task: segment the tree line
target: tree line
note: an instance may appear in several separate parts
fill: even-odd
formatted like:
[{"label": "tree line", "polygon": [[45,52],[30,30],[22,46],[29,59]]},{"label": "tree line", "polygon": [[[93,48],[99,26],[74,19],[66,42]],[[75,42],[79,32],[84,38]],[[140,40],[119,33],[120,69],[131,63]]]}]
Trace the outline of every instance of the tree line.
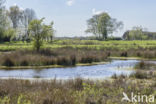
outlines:
[{"label": "tree line", "polygon": [[156,32],[148,32],[146,28],[144,28],[141,26],[136,26],[134,27],[130,30],[126,31],[123,35],[123,39],[126,40],[156,40]]},{"label": "tree line", "polygon": [[54,33],[53,24],[53,22],[49,25],[44,24],[43,21],[44,19],[38,19],[34,10],[29,8],[23,9],[22,9],[16,5],[11,6],[8,10],[6,9],[4,4],[5,2],[5,0],[0,0],[0,42],[4,42],[17,41],[29,41],[33,40],[34,35],[32,33],[33,30],[32,25],[34,25],[37,23],[33,21],[41,21],[43,22],[40,22],[41,27],[35,27],[41,30],[37,30],[39,31],[47,31],[47,34],[43,33],[47,36],[46,37],[45,39],[48,41],[51,41],[53,37]]}]

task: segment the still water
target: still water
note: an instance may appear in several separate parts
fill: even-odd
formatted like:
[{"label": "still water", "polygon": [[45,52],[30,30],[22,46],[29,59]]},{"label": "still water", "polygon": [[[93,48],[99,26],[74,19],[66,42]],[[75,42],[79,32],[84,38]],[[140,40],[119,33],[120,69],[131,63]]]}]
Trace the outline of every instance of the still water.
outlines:
[{"label": "still water", "polygon": [[33,69],[29,69],[23,70],[25,69],[17,70],[0,70],[0,78],[22,78],[26,79],[29,78],[41,78],[54,79],[52,78],[61,79],[71,79],[79,77],[89,79],[93,79],[106,78],[110,77],[115,74],[118,75],[125,74],[123,75],[128,75],[136,71],[132,70],[135,65],[139,62],[141,61],[137,60],[112,60],[112,61],[105,64],[100,65],[86,66],[69,67],[67,68],[57,68],[45,69],[39,70]]}]

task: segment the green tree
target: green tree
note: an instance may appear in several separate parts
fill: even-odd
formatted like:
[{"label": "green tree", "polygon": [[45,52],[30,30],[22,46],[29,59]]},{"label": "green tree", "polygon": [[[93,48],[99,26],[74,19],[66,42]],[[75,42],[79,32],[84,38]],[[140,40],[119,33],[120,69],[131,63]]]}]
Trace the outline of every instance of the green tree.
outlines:
[{"label": "green tree", "polygon": [[96,15],[95,15],[87,21],[88,27],[89,28],[85,31],[88,33],[92,33],[100,38],[104,39],[105,40],[107,39],[108,35],[109,34],[110,34],[118,30],[119,28],[120,30],[123,26],[123,23],[121,22],[119,22],[115,19],[110,17],[108,13],[104,13],[103,11],[103,13]]},{"label": "green tree", "polygon": [[109,21],[111,21],[111,17],[106,13],[104,13],[100,15],[98,21],[98,30],[101,35],[102,33],[102,38],[105,39],[107,39],[108,35],[107,37],[108,33],[109,32],[111,32],[107,29],[111,27],[112,23]]},{"label": "green tree", "polygon": [[26,8],[23,12],[22,19],[22,23],[24,27],[23,41],[24,40],[28,41],[31,40],[29,36],[28,29],[29,23],[33,20],[37,18],[35,11],[32,9]]},{"label": "green tree", "polygon": [[94,15],[93,17],[88,20],[87,21],[88,29],[84,32],[88,33],[92,33],[98,38],[100,38],[100,35],[98,29],[98,21],[99,15]]},{"label": "green tree", "polygon": [[143,32],[146,30],[140,26],[136,26],[132,28],[133,29],[129,31],[124,34],[123,38],[127,40],[144,40],[148,39],[148,37],[145,33],[147,32]]},{"label": "green tree", "polygon": [[4,36],[4,32],[6,25],[6,16],[4,3],[5,1],[4,0],[0,0],[0,41],[2,41]]},{"label": "green tree", "polygon": [[11,20],[10,22],[7,14],[7,10],[6,10],[4,5],[5,1],[6,0],[0,0],[0,40],[1,42],[6,41],[11,41],[11,39],[12,39],[16,36],[16,32],[14,30],[11,26],[10,24]]},{"label": "green tree", "polygon": [[4,31],[4,35],[5,34],[3,38],[3,41],[8,41],[9,42],[13,40],[16,36],[17,35],[15,29],[14,29],[11,27],[8,28],[8,29]]},{"label": "green tree", "polygon": [[49,41],[52,42],[54,37],[55,32],[56,32],[53,27],[54,23],[55,22],[51,22],[51,23],[48,27],[49,31],[48,32],[47,40],[51,40]]},{"label": "green tree", "polygon": [[53,23],[52,23],[49,25],[44,24],[43,22],[44,18],[43,18],[39,20],[38,19],[32,20],[29,25],[29,33],[32,38],[33,38],[34,42],[34,47],[38,52],[43,44],[44,40],[45,40],[50,36],[51,36],[52,31]]},{"label": "green tree", "polygon": [[21,19],[22,19],[23,11],[21,10],[20,9],[16,4],[15,6],[11,6],[8,12],[8,14],[13,24],[13,28],[16,29],[17,29],[18,26]]}]

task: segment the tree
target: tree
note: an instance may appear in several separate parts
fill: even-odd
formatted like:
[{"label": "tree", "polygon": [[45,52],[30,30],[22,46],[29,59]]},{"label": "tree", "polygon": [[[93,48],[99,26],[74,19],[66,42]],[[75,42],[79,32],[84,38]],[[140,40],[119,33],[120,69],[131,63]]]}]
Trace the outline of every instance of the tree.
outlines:
[{"label": "tree", "polygon": [[143,32],[147,29],[145,29],[140,26],[136,26],[132,28],[132,30],[125,32],[125,34],[123,36],[124,39],[129,40],[144,40],[148,39],[148,35],[147,37],[146,32]]},{"label": "tree", "polygon": [[110,34],[117,30],[122,28],[123,27],[123,23],[121,22],[119,22],[115,19],[110,17],[108,13],[103,12],[103,13],[96,15],[95,15],[87,21],[88,27],[89,28],[85,31],[88,33],[92,33],[97,36],[98,34],[98,37],[103,39],[106,40],[108,36],[108,34]]},{"label": "tree", "polygon": [[47,40],[51,40],[49,41],[52,42],[54,37],[55,32],[56,32],[53,27],[54,23],[55,22],[51,22],[51,23],[48,27],[49,31],[47,36]]},{"label": "tree", "polygon": [[7,14],[7,10],[6,10],[4,5],[3,5],[5,1],[6,0],[0,0],[0,41],[2,42],[6,41],[10,41],[15,37],[16,33],[13,28],[12,28]]},{"label": "tree", "polygon": [[0,28],[1,28],[5,27],[6,23],[6,12],[5,14],[6,10],[5,12],[5,6],[2,4],[4,4],[4,0],[0,0]]},{"label": "tree", "polygon": [[4,0],[0,0],[0,41],[2,41],[2,39],[4,36],[4,32],[6,25],[6,17],[5,10],[5,6],[3,5],[5,1]]},{"label": "tree", "polygon": [[28,27],[31,21],[35,19],[36,19],[36,14],[34,10],[32,9],[27,8],[27,10],[26,8],[23,12],[22,21],[23,26],[24,24],[24,36],[22,36],[26,39],[24,40],[29,40],[29,38]]},{"label": "tree", "polygon": [[8,12],[8,14],[13,24],[13,28],[16,29],[17,29],[17,28],[22,17],[23,11],[21,10],[20,9],[17,5],[13,5],[15,6],[11,6]]},{"label": "tree", "polygon": [[27,8],[24,10],[24,14],[27,19],[28,25],[32,20],[36,19],[36,14],[34,10],[29,8]]},{"label": "tree", "polygon": [[112,25],[111,18],[107,13],[104,13],[100,15],[98,19],[98,30],[101,35],[102,33],[102,38],[105,39],[107,39],[108,32],[112,32],[113,31],[109,31],[109,27],[110,29]]},{"label": "tree", "polygon": [[43,41],[48,37],[51,35],[52,31],[53,23],[52,23],[49,25],[44,24],[43,22],[44,18],[43,18],[39,20],[38,19],[32,20],[29,25],[29,33],[32,38],[33,38],[34,42],[34,47],[38,52],[43,44]]},{"label": "tree", "polygon": [[87,28],[86,33],[92,33],[99,38],[100,38],[99,32],[98,29],[98,21],[99,15],[94,15],[93,17],[88,20],[87,19],[88,29]]},{"label": "tree", "polygon": [[5,41],[9,42],[13,40],[16,36],[16,31],[11,27],[10,27],[5,31],[4,32],[5,36],[3,37],[3,41]]}]

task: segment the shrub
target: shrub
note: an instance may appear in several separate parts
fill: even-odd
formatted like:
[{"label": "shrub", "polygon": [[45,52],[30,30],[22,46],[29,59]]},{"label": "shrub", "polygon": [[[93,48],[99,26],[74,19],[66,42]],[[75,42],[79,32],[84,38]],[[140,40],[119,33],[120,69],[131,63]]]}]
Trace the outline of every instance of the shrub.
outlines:
[{"label": "shrub", "polygon": [[76,65],[77,61],[76,56],[71,56],[70,58],[71,62],[71,65],[74,66]]},{"label": "shrub", "polygon": [[80,63],[92,63],[93,61],[93,60],[92,56],[85,56],[87,57],[82,57],[80,61]]},{"label": "shrub", "polygon": [[126,52],[122,52],[121,55],[121,57],[128,57],[128,53]]},{"label": "shrub", "polygon": [[20,66],[28,66],[29,64],[30,63],[26,60],[22,60],[20,64]]},{"label": "shrub", "polygon": [[5,66],[12,67],[10,66],[15,66],[15,64],[13,60],[9,58],[5,58],[7,59],[3,59],[3,61],[2,65]]},{"label": "shrub", "polygon": [[71,60],[67,57],[60,57],[57,59],[57,63],[58,65],[71,66],[72,64]]},{"label": "shrub", "polygon": [[144,61],[142,61],[136,65],[135,68],[144,69],[145,69],[145,65],[146,66]]},{"label": "shrub", "polygon": [[130,77],[141,79],[147,79],[148,77],[148,73],[146,72],[138,71],[130,75]]},{"label": "shrub", "polygon": [[113,74],[111,78],[116,79],[119,77],[115,74]]},{"label": "shrub", "polygon": [[151,70],[152,68],[152,70],[156,68],[156,64],[144,61],[142,61],[137,64],[135,66],[136,69],[147,70]]},{"label": "shrub", "polygon": [[137,52],[137,57],[141,57],[142,56],[141,52]]}]

